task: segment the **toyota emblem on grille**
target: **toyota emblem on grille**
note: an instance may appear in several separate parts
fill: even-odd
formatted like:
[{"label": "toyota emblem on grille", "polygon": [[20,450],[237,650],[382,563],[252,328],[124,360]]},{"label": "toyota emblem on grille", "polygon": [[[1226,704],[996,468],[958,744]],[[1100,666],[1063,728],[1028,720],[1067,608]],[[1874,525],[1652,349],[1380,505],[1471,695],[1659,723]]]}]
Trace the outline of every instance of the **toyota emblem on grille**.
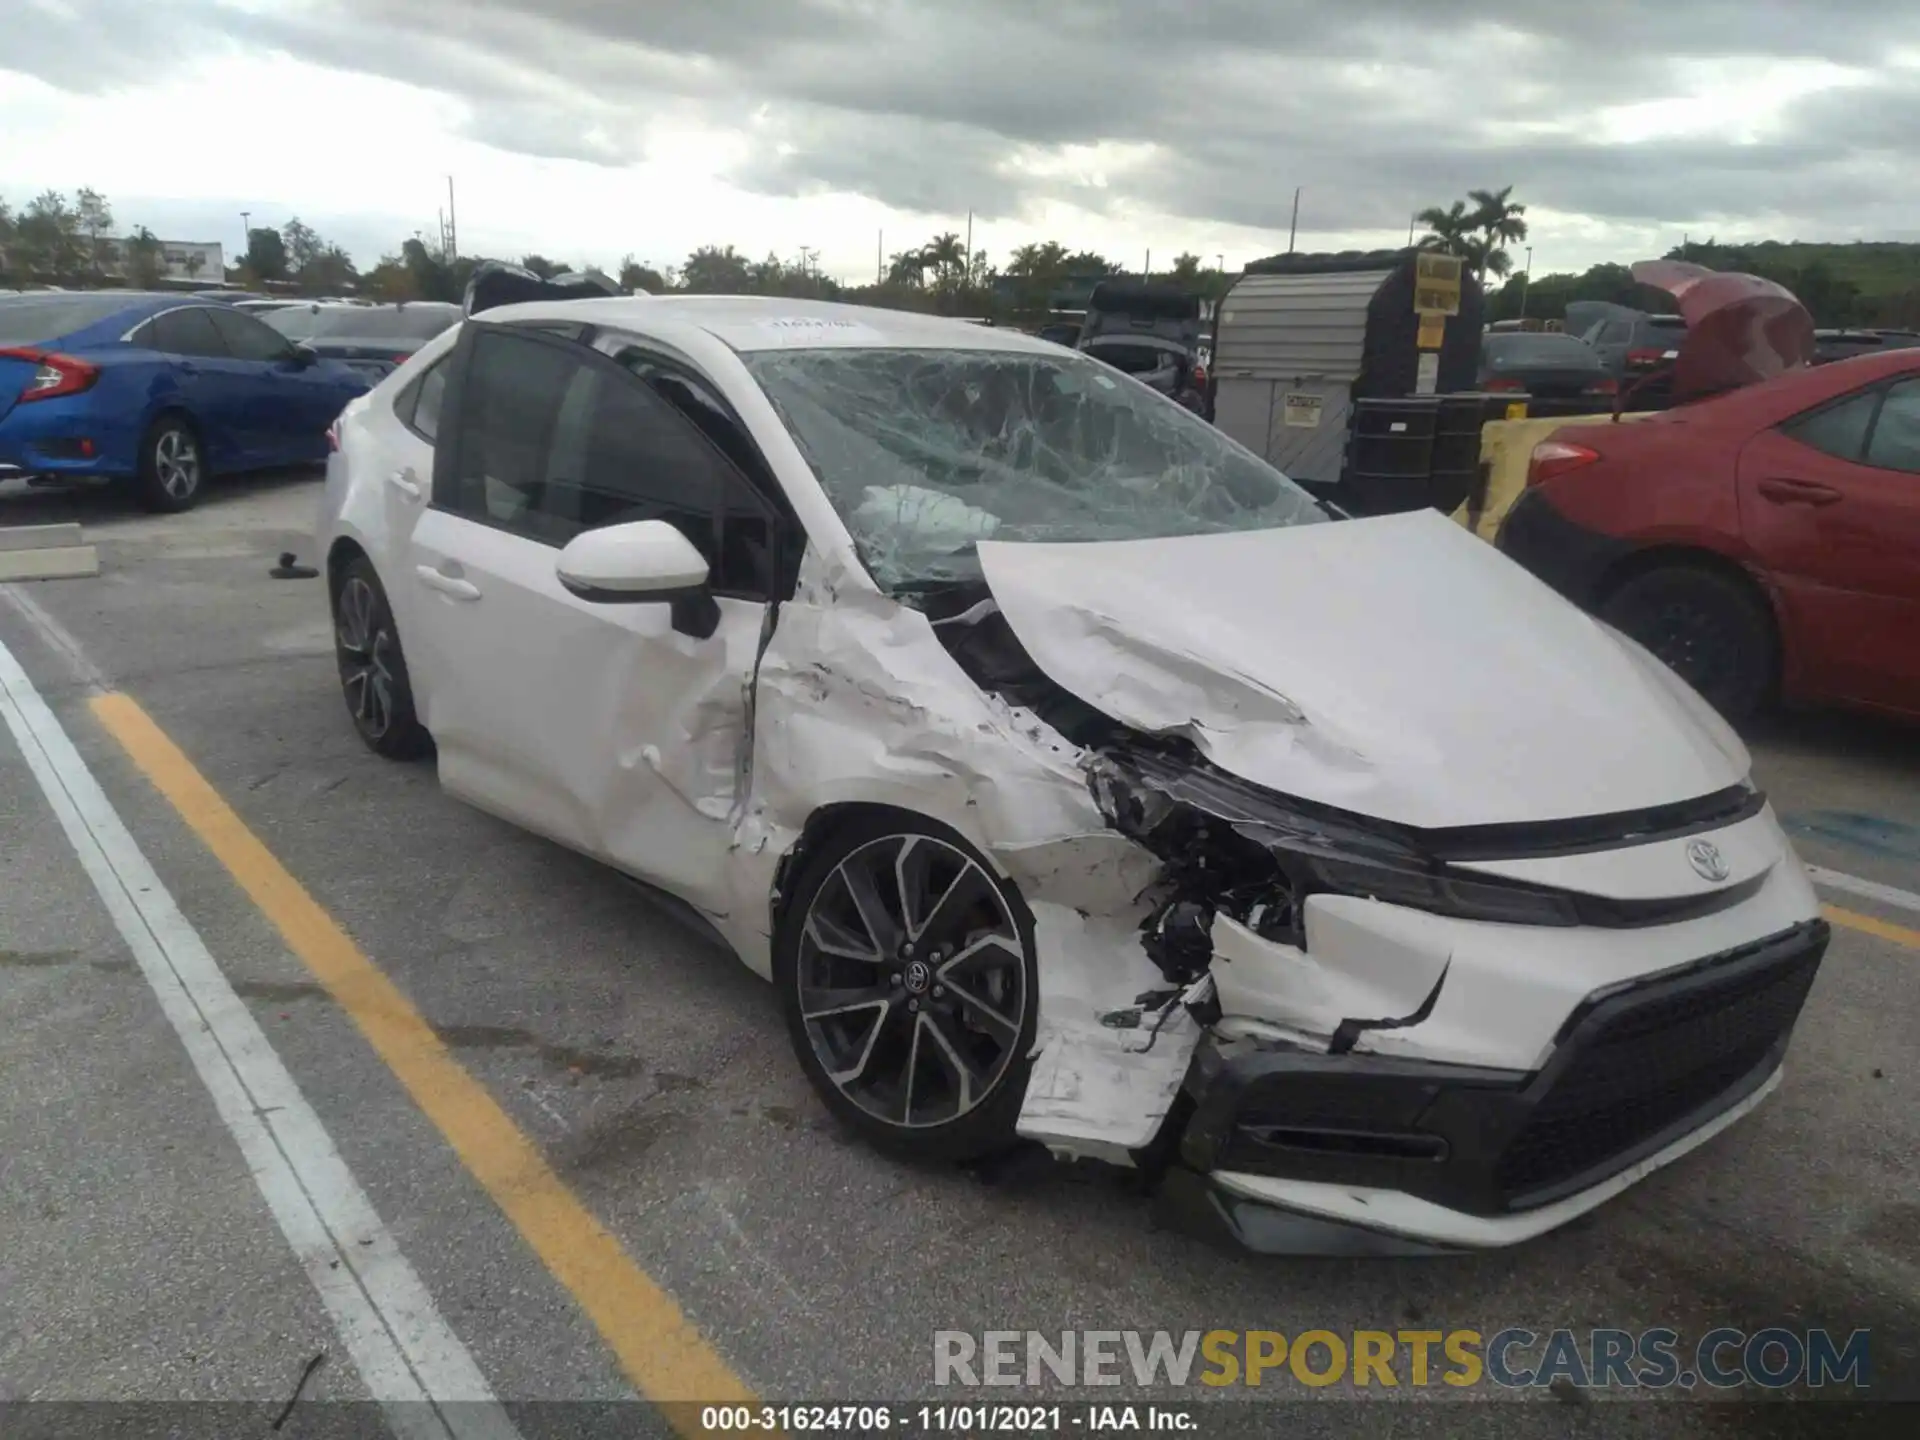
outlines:
[{"label": "toyota emblem on grille", "polygon": [[1709,840],[1696,839],[1689,842],[1686,848],[1687,857],[1694,871],[1706,880],[1716,883],[1726,881],[1731,869],[1719,848]]}]

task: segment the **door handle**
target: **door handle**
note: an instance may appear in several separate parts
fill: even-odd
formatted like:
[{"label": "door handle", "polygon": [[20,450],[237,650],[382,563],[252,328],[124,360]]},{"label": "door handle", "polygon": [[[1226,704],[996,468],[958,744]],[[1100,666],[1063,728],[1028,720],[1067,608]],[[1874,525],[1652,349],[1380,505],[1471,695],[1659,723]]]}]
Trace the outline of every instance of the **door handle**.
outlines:
[{"label": "door handle", "polygon": [[421,498],[422,492],[411,468],[404,468],[387,474],[387,482],[409,499],[417,501]]},{"label": "door handle", "polygon": [[421,581],[429,587],[454,599],[465,601],[477,601],[481,596],[481,591],[470,582],[457,576],[449,575],[431,565],[421,564],[416,566],[416,574]]},{"label": "door handle", "polygon": [[1755,488],[1762,497],[1776,504],[1803,504],[1817,506],[1829,505],[1843,499],[1842,492],[1833,487],[1816,482],[1780,477],[1762,479]]}]

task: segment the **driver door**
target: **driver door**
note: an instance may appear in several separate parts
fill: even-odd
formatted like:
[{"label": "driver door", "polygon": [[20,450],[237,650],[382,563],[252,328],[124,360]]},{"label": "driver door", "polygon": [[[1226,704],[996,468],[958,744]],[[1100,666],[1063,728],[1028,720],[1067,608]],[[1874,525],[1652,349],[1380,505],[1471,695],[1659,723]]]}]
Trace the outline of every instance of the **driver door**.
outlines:
[{"label": "driver door", "polygon": [[[664,397],[620,364],[564,337],[520,328],[472,323],[454,350],[436,446],[430,503],[413,530],[399,580],[413,590],[407,646],[422,718],[435,737],[443,786],[461,798],[655,883],[718,915],[726,906],[723,878],[732,811],[745,782],[746,699],[773,581],[760,558],[778,523],[773,508],[721,452]],[[711,630],[669,602],[587,602],[561,586],[555,566],[566,541],[588,529],[642,519],[666,519],[707,556],[719,623]]]}]

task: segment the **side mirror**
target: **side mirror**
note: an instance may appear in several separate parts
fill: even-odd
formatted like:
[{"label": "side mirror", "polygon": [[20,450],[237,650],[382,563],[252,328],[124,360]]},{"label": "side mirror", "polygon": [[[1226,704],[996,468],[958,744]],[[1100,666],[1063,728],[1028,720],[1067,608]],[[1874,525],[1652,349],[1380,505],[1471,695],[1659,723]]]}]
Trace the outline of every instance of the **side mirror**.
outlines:
[{"label": "side mirror", "polygon": [[293,343],[290,348],[289,361],[297,369],[309,368],[319,363],[321,358],[318,352],[303,343]]},{"label": "side mirror", "polygon": [[681,531],[668,522],[656,519],[620,524],[584,532],[567,543],[556,560],[556,574],[562,586],[577,597],[598,603],[673,603],[673,627],[697,638],[708,638],[718,626],[719,610],[708,590],[709,572],[707,561]]}]

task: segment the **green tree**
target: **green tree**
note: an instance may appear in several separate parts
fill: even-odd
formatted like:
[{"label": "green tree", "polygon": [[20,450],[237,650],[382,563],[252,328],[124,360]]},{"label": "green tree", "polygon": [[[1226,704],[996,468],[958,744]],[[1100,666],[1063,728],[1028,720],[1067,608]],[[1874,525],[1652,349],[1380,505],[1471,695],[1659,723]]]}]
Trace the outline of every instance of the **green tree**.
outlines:
[{"label": "green tree", "polygon": [[663,293],[669,288],[668,282],[661,272],[638,262],[632,254],[628,254],[623,260],[617,276],[618,282],[625,291],[655,294]]},{"label": "green tree", "polygon": [[751,294],[751,264],[730,245],[723,247],[705,245],[692,252],[679,271],[683,290],[693,293]]},{"label": "green tree", "polygon": [[388,254],[363,278],[362,287],[367,294],[384,301],[399,302],[421,298],[415,274],[400,254]]},{"label": "green tree", "polygon": [[549,279],[569,271],[572,267],[562,262],[556,262],[538,254],[530,254],[522,257],[520,265],[543,279]]},{"label": "green tree", "polygon": [[320,295],[336,295],[352,291],[359,286],[359,277],[349,254],[337,244],[324,244],[299,267],[298,278],[304,293]]},{"label": "green tree", "polygon": [[1415,217],[1417,222],[1427,227],[1427,232],[1418,240],[1419,247],[1474,259],[1474,244],[1477,219],[1464,200],[1456,200],[1446,209],[1434,205],[1421,210]]},{"label": "green tree", "polygon": [[1511,200],[1513,186],[1509,185],[1497,191],[1481,189],[1469,190],[1468,198],[1474,207],[1471,218],[1480,238],[1479,277],[1483,283],[1487,273],[1505,277],[1511,271],[1511,258],[1507,247],[1527,239],[1526,205]]},{"label": "green tree", "polygon": [[1198,284],[1203,264],[1199,256],[1183,252],[1175,258],[1168,277],[1177,283],[1191,287]]},{"label": "green tree", "polygon": [[54,283],[78,281],[89,271],[89,248],[80,226],[79,214],[59,191],[48,190],[37,196],[15,222],[15,245],[23,276],[41,276]]},{"label": "green tree", "polygon": [[935,289],[950,293],[964,284],[968,267],[969,256],[960,236],[952,232],[945,232],[936,236],[927,243],[923,250],[926,267],[933,272]]},{"label": "green tree", "polygon": [[164,270],[164,257],[161,243],[146,226],[140,225],[122,248],[124,271],[128,284],[137,289],[158,289]]},{"label": "green tree", "polygon": [[399,261],[409,275],[413,295],[402,297],[456,303],[464,297],[465,278],[471,271],[473,261],[449,263],[444,255],[436,248],[430,248],[417,236],[403,242]]},{"label": "green tree", "polygon": [[269,227],[249,228],[247,235],[248,244],[243,261],[244,268],[258,281],[279,281],[289,278],[288,256],[284,240],[279,230]]},{"label": "green tree", "polygon": [[282,247],[289,273],[296,278],[325,250],[326,244],[313,229],[295,217],[280,228]]},{"label": "green tree", "polygon": [[77,227],[86,235],[87,266],[96,279],[113,264],[116,258],[111,233],[114,226],[112,211],[104,196],[88,187],[76,191],[74,209]]},{"label": "green tree", "polygon": [[918,289],[924,287],[928,263],[924,248],[897,252],[889,258],[886,283],[893,286]]}]

